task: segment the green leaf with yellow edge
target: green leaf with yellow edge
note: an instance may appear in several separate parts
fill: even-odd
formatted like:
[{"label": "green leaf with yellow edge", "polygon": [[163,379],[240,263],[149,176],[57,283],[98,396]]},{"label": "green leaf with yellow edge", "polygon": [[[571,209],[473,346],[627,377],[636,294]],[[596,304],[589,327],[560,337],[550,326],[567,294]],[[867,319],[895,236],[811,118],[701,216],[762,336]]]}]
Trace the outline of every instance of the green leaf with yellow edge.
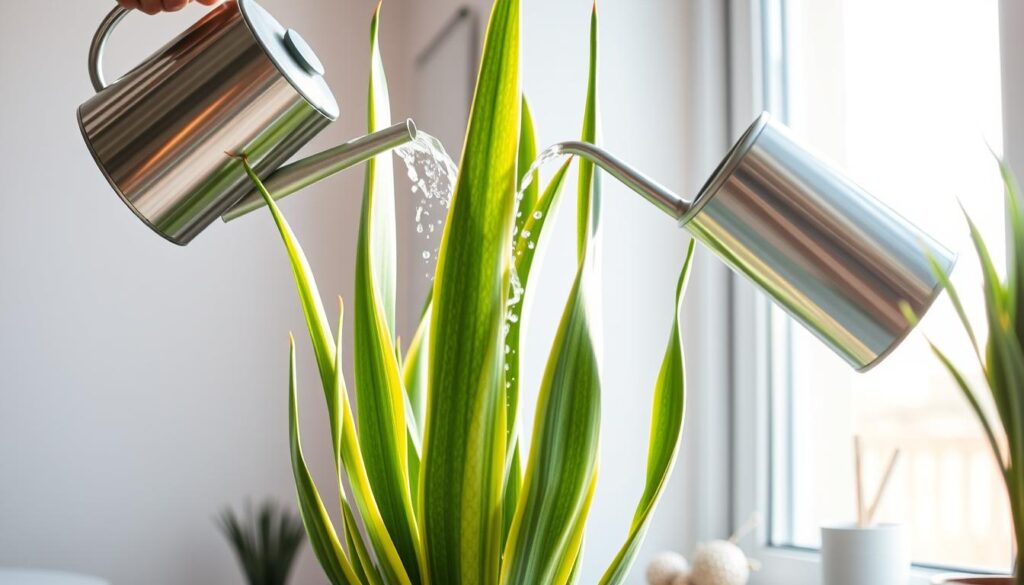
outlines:
[{"label": "green leaf with yellow edge", "polygon": [[506,376],[508,383],[508,404],[510,425],[515,419],[515,415],[518,411],[518,400],[521,334],[524,321],[523,317],[527,312],[525,292],[531,283],[531,275],[535,260],[545,247],[547,241],[545,227],[553,224],[564,183],[571,161],[566,161],[556,172],[546,188],[544,193],[530,210],[529,217],[515,239],[513,257],[521,297],[518,305],[511,309],[519,317],[509,323],[506,343],[509,347],[508,367]]},{"label": "green leaf with yellow edge", "polygon": [[[519,329],[521,321],[507,323],[511,328],[506,337],[506,344],[510,349],[506,354],[507,367],[505,373],[506,401],[506,461],[503,485],[502,524],[501,548],[504,548],[518,499],[523,472],[521,449],[519,441],[518,405],[520,360],[519,351]],[[517,166],[519,197],[516,214],[514,233],[517,237],[522,235],[534,212],[539,194],[539,170],[534,171],[531,177],[526,176],[537,156],[537,148],[535,128],[528,102],[524,96],[522,100],[522,111]],[[524,274],[520,270],[520,259],[517,255],[514,260],[519,282],[511,284],[525,290]],[[519,240],[512,246],[517,249]],[[528,181],[528,185],[523,189],[523,184]]]},{"label": "green leaf with yellow edge", "polygon": [[408,401],[408,413],[406,423],[408,430],[407,442],[408,460],[408,480],[415,510],[419,510],[419,478],[422,461],[422,432],[425,422],[429,375],[429,361],[428,342],[431,318],[431,304],[428,300],[402,366],[403,383]]},{"label": "green leaf with yellow edge", "polygon": [[[329,410],[336,402],[336,397],[332,394],[335,388],[334,369],[336,348],[313,274],[305,255],[294,233],[281,213],[274,200],[246,158],[242,156],[241,161],[246,172],[261,195],[265,200],[284,243],[293,272],[303,313],[306,321]],[[331,428],[332,436],[338,436],[338,421],[335,413],[331,412]]]},{"label": "green leaf with yellow edge", "polygon": [[428,345],[431,320],[431,305],[427,304],[418,326],[406,353],[403,365],[403,382],[414,416],[414,422],[420,431],[424,429],[429,377],[429,358]]},{"label": "green leaf with yellow edge", "polygon": [[668,480],[675,462],[681,440],[685,405],[685,388],[684,361],[679,316],[694,253],[695,242],[691,240],[678,282],[674,306],[673,325],[655,388],[649,444],[645,489],[637,508],[626,540],[602,578],[601,584],[618,584],[624,581],[642,543],[654,510]]},{"label": "green leaf with yellow edge", "polygon": [[295,361],[295,348],[294,339],[290,337],[289,398],[289,419],[291,459],[296,485],[300,512],[314,552],[332,585],[353,585],[361,583],[360,579],[342,548],[332,523],[308,469],[303,455],[298,424],[297,385]]},{"label": "green leaf with yellow edge", "polygon": [[[403,585],[411,584],[396,548],[385,527],[371,489],[360,449],[354,420],[349,403],[343,375],[335,375],[336,343],[330,332],[314,278],[309,268],[307,260],[290,227],[262,182],[244,158],[244,166],[252,181],[265,200],[285,244],[295,277],[301,303],[320,370],[330,416],[332,438],[340,436],[342,464],[352,483],[355,501],[383,570],[392,583]],[[325,371],[321,361],[329,356],[330,360]]]},{"label": "green leaf with yellow edge", "polygon": [[542,195],[531,208],[527,208],[527,218],[514,243],[514,261],[522,294],[519,306],[510,308],[521,317],[509,322],[505,343],[508,348],[506,355],[506,406],[508,421],[508,444],[506,454],[507,460],[504,487],[503,520],[503,531],[502,544],[504,548],[519,498],[523,472],[519,423],[519,406],[521,358],[521,335],[527,313],[527,298],[525,294],[531,283],[530,277],[536,256],[546,247],[547,241],[545,226],[553,225],[562,190],[571,161],[567,161],[556,173]]},{"label": "green leaf with yellow edge", "polygon": [[600,384],[599,361],[590,333],[591,315],[588,308],[587,295],[593,273],[588,265],[589,255],[581,263],[555,338],[538,397],[534,427],[522,491],[505,549],[500,583],[513,585],[554,582],[566,558],[579,552],[570,548],[570,536],[581,515],[586,516],[589,487],[596,467],[600,416]]},{"label": "green leaf with yellow edge", "polygon": [[[601,177],[593,163],[586,159],[580,158],[578,182],[577,249],[580,259],[584,256],[590,239],[598,237],[598,233],[601,223]],[[584,122],[580,140],[596,145],[600,143],[600,124],[598,90],[598,79],[599,35],[597,6],[595,1],[592,11],[590,27],[590,46],[588,83],[584,114]]]},{"label": "green leaf with yellow edge", "polygon": [[[578,515],[569,533],[569,539],[567,549],[568,553],[562,559],[554,580],[554,585],[565,585],[577,582],[583,555],[583,551],[587,514],[583,513]],[[584,511],[590,509],[595,491],[598,477],[598,470],[596,466],[591,480],[583,507]]]},{"label": "green leaf with yellow edge", "polygon": [[375,566],[361,535],[358,528],[358,523],[350,505],[347,501],[342,500],[342,515],[344,523],[346,543],[354,569],[361,578],[361,582],[370,585],[382,585],[383,581]]},{"label": "green leaf with yellow edge", "polygon": [[[579,554],[596,475],[600,416],[600,377],[597,321],[599,296],[591,283],[600,279],[595,249],[598,245],[600,218],[600,189],[594,166],[581,161],[580,170],[578,217],[578,249],[580,261],[576,278],[554,342],[540,391],[525,478],[505,549],[501,584],[558,583],[569,580]],[[596,6],[591,21],[591,51],[583,139],[596,142],[598,131],[597,84],[597,21]]]},{"label": "green leaf with yellow edge", "polygon": [[529,217],[529,211],[535,207],[539,194],[539,169],[533,172],[533,176],[529,178],[530,184],[522,190],[523,183],[527,181],[526,174],[537,157],[537,144],[535,127],[532,114],[525,96],[522,99],[522,110],[517,169],[518,175],[518,187],[522,191],[517,213],[515,229],[516,233],[520,233]]},{"label": "green leaf with yellow edge", "polygon": [[496,582],[500,563],[502,487],[505,453],[505,415],[503,379],[503,328],[509,274],[516,184],[516,167],[520,121],[520,0],[496,0],[491,15],[460,169],[442,240],[434,284],[430,350],[430,395],[428,400],[420,481],[419,513],[429,581],[440,584],[478,585]]},{"label": "green leaf with yellow edge", "polygon": [[[392,154],[386,153],[368,161],[356,257],[354,332],[355,349],[354,358],[359,442],[373,494],[388,532],[396,546],[412,583],[422,582],[419,573],[421,550],[409,482],[404,390],[394,340],[395,219]],[[371,73],[369,87],[368,132],[375,132],[391,125],[387,87],[379,46],[379,4],[371,23]]]},{"label": "green leaf with yellow edge", "polygon": [[1007,213],[1010,225],[1011,245],[1011,253],[1008,257],[1008,295],[1011,305],[1015,333],[1018,338],[1024,338],[1024,269],[1017,264],[1024,259],[1024,215],[1022,215],[1020,198],[1021,194],[1019,184],[1015,175],[1006,162],[993,154],[998,164],[1003,181]]},{"label": "green leaf with yellow edge", "polygon": [[[1005,374],[1004,352],[993,342],[995,332],[1004,330],[1012,323],[1008,311],[1006,291],[1001,282],[984,239],[974,222],[964,210],[963,212],[969,227],[971,238],[982,270],[987,317],[989,329],[989,342],[986,348],[986,372],[990,388],[1004,427],[1010,436],[1018,434],[1021,428],[1020,414],[1014,404],[1017,400],[1015,386],[1009,392],[1004,384]],[[1011,440],[1010,450],[1015,451],[1015,446]]]},{"label": "green leaf with yellow edge", "polygon": [[[389,532],[374,494],[361,448],[344,376],[339,366],[336,381],[337,386],[335,394],[338,398],[337,409],[341,427],[340,458],[345,474],[349,480],[356,508],[364,522],[368,538],[380,563],[380,568],[387,583],[410,585],[411,580],[392,536]],[[338,336],[339,348],[344,314],[344,305],[339,297],[339,319]]]}]

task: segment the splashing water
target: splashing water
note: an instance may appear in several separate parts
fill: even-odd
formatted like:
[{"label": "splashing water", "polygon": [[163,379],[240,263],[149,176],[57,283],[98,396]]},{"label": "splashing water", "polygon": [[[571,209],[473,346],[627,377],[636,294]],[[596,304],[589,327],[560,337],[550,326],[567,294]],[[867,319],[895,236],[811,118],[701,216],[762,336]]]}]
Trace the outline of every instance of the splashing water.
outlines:
[{"label": "splashing water", "polygon": [[428,269],[425,274],[428,279],[433,279],[433,265],[437,258],[441,232],[442,233],[456,182],[457,166],[438,139],[420,130],[415,140],[394,150],[395,154],[405,163],[408,177],[412,184],[411,191],[418,199],[415,215],[415,231],[421,241],[421,256]]},{"label": "splashing water", "polygon": [[572,155],[565,153],[560,145],[555,145],[541,152],[528,169],[524,176],[516,197],[517,201],[521,201],[524,193],[532,184],[536,178],[540,169],[550,163],[556,161],[562,161],[571,157]]},{"label": "splashing water", "polygon": [[[533,233],[527,226],[529,220],[540,221],[544,216],[544,212],[539,210],[522,209],[522,205],[525,192],[538,177],[540,169],[550,163],[564,161],[572,156],[564,153],[559,145],[544,150],[529,167],[516,194],[516,224],[517,228],[513,230],[512,249],[516,250],[518,241],[525,239],[527,250],[535,250],[537,233]],[[520,322],[524,289],[516,268],[516,257],[510,263],[510,287],[504,326],[504,332],[506,339],[513,325]],[[518,349],[505,344],[506,359],[513,359]],[[516,379],[509,374],[505,388],[510,388]],[[504,370],[509,371],[509,366],[506,362]],[[521,249],[514,254],[521,256]],[[524,218],[525,213],[530,215]]]}]

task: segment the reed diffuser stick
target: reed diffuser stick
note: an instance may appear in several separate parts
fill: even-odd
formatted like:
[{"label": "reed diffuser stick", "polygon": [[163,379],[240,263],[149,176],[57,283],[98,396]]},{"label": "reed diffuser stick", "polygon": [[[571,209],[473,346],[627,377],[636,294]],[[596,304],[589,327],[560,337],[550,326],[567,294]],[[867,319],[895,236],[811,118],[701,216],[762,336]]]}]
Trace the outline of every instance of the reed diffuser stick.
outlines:
[{"label": "reed diffuser stick", "polygon": [[874,524],[875,518],[880,504],[890,483],[895,468],[901,453],[900,448],[896,448],[889,460],[886,470],[881,483],[869,508],[867,514],[866,522],[869,526]]},{"label": "reed diffuser stick", "polygon": [[855,470],[856,492],[857,514],[857,527],[862,528],[867,527],[867,521],[865,513],[862,462],[862,451],[861,438],[858,434],[853,437],[854,445]]}]

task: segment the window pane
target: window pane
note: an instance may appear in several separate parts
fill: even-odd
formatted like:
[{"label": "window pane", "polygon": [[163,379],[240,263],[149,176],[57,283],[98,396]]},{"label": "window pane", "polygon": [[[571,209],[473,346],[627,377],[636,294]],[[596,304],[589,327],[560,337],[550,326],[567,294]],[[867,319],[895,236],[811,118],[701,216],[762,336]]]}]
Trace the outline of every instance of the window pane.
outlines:
[{"label": "window pane", "polygon": [[[961,253],[954,279],[976,324],[983,326],[981,279],[955,200],[959,198],[983,231],[1000,266],[1004,261],[1004,215],[1001,182],[988,148],[1001,149],[1001,118],[997,0],[777,0],[767,19],[770,99],[804,142],[841,165],[863,187]],[[959,392],[931,354],[923,335],[936,341],[981,384],[981,375],[951,306],[943,296],[916,332],[886,361],[867,374],[855,374],[812,337],[779,313],[772,318],[773,458],[772,538],[775,544],[818,547],[820,524],[855,519],[852,436],[861,435],[865,449],[866,483],[869,500],[891,451],[901,447],[903,457],[880,513],[880,521],[907,523],[912,528],[914,561],[919,563],[1007,569],[1011,558],[1009,516],[1005,493],[980,428]]]}]

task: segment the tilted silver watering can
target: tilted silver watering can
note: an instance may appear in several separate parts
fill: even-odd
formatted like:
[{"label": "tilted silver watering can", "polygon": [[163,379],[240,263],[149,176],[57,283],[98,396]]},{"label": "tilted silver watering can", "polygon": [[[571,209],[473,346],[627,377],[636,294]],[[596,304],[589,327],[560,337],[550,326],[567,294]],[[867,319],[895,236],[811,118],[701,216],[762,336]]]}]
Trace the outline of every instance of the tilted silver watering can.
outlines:
[{"label": "tilted silver watering can", "polygon": [[854,368],[864,372],[884,359],[912,330],[899,306],[905,301],[917,315],[923,315],[941,291],[941,283],[931,267],[929,256],[946,275],[953,270],[955,255],[884,204],[872,197],[831,165],[802,147],[786,129],[763,112],[741,137],[692,201],[683,199],[598,147],[583,142],[565,142],[555,148],[591,160],[677,221],[735,271],[741,273]]},{"label": "tilted silver watering can", "polygon": [[283,167],[282,165],[339,115],[339,107],[323,76],[324,67],[311,48],[296,31],[284,27],[253,0],[228,0],[204,16],[200,21],[108,87],[100,67],[104,48],[113,29],[131,11],[117,7],[107,16],[94,37],[89,57],[90,76],[97,93],[78,109],[79,124],[88,147],[113,188],[141,220],[170,241],[184,246],[224,213],[239,205],[251,207],[258,198],[240,163],[226,154],[244,154],[275,196],[282,196],[414,139],[417,131],[411,120]]},{"label": "tilted silver watering can", "polygon": [[[234,218],[261,205],[239,163],[224,153],[246,153],[273,195],[278,198],[416,138],[411,120],[284,167],[280,166],[338,115],[338,107],[324,80],[322,63],[296,32],[286,29],[252,0],[229,0],[109,88],[98,66],[107,37],[126,12],[114,9],[98,30],[90,54],[90,72],[98,93],[79,109],[79,119],[87,144],[113,187],[144,222],[172,242],[185,245],[218,217]],[[694,199],[686,201],[597,146],[571,141],[557,146],[564,153],[587,158],[657,206],[720,256],[734,270],[744,275],[858,371],[881,362],[911,330],[899,306],[904,301],[920,316],[927,310],[942,288],[929,263],[929,256],[948,274],[956,260],[952,253],[804,148],[780,125],[763,113],[739,140]]]}]

